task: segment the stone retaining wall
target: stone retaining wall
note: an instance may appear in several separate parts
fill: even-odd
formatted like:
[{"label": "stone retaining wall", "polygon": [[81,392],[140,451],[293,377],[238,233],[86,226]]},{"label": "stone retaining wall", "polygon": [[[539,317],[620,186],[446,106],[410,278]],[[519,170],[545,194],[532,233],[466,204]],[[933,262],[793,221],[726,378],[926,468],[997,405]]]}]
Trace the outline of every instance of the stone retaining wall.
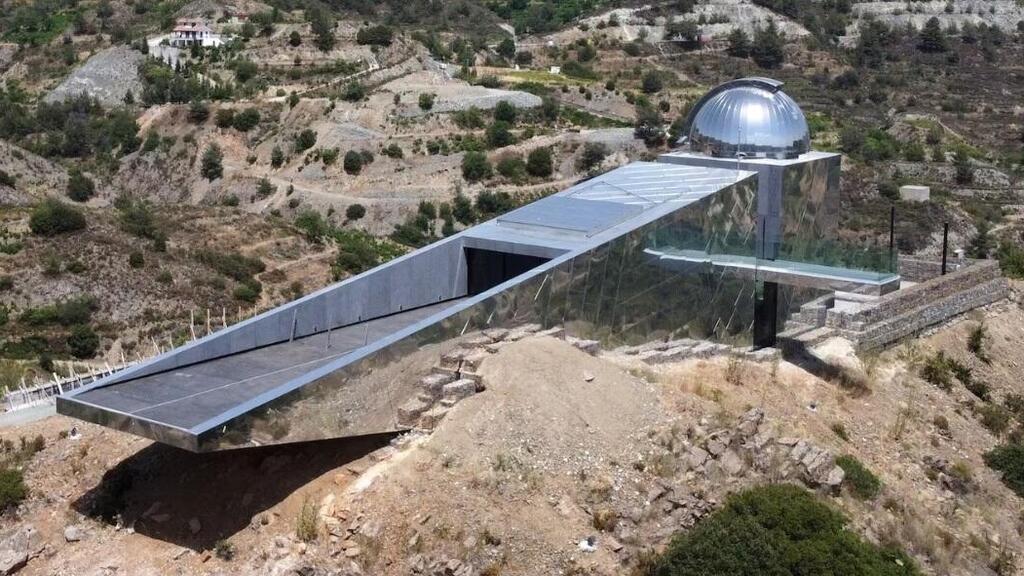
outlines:
[{"label": "stone retaining wall", "polygon": [[[883,296],[873,303],[865,305],[857,312],[847,313],[830,310],[825,325],[836,329],[859,331],[872,324],[880,323],[955,295],[967,292],[992,280],[1001,279],[1001,274],[997,261],[980,261],[962,269]],[[1001,284],[1004,296],[1006,291],[1006,284],[1004,280]]]},{"label": "stone retaining wall", "polygon": [[889,294],[853,313],[846,313],[830,310],[826,322],[827,326],[834,329],[836,333],[852,341],[858,349],[865,350],[880,347],[975,308],[990,304],[1007,296],[1009,288],[1008,282],[1001,276],[997,261],[979,261],[956,272],[932,279],[910,288]]},{"label": "stone retaining wall", "polygon": [[[903,279],[913,282],[924,282],[941,276],[941,261],[937,260],[924,260],[901,256],[898,258],[899,273]],[[947,272],[954,272],[982,261],[967,259],[958,261],[954,255],[950,255],[947,259]]]}]

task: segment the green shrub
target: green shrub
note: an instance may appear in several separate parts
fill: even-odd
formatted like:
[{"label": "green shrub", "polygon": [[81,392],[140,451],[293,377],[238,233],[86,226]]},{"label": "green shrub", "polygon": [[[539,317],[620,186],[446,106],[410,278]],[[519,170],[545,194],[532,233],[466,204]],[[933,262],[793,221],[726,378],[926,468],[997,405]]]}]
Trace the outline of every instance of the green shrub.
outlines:
[{"label": "green shrub", "polygon": [[1024,422],[1024,395],[1013,393],[1008,393],[1004,399],[1004,406],[1020,420]]},{"label": "green shrub", "polygon": [[515,143],[515,137],[510,130],[511,126],[507,121],[496,120],[487,128],[486,135],[488,146],[492,148],[501,148]]},{"label": "green shrub", "polygon": [[389,26],[383,25],[375,25],[362,28],[358,30],[356,38],[358,44],[365,45],[389,46],[392,43],[394,31]]},{"label": "green shrub", "polygon": [[87,323],[91,319],[91,315],[98,307],[95,299],[90,296],[84,296],[62,301],[51,305],[34,308],[29,308],[23,311],[20,317],[20,322],[32,326],[41,326],[57,324],[64,326]]},{"label": "green shrub", "polygon": [[987,364],[991,362],[985,350],[985,342],[987,338],[987,331],[984,323],[979,323],[976,327],[972,329],[969,335],[967,347],[970,352],[975,355],[978,359]]},{"label": "green shrub", "polygon": [[500,175],[513,181],[519,181],[524,177],[526,170],[526,165],[522,158],[518,155],[513,153],[508,153],[499,157],[496,166],[496,170]]},{"label": "green shrub", "polygon": [[984,461],[991,468],[1002,473],[1002,481],[1019,496],[1024,498],[1024,444],[1018,443],[1011,443],[998,446],[984,455]]},{"label": "green shrub", "polygon": [[330,234],[330,227],[319,212],[311,209],[306,209],[298,214],[294,222],[296,227],[300,229],[304,234],[308,241],[315,243],[320,243],[325,235]]},{"label": "green shrub", "polygon": [[402,249],[388,242],[379,240],[367,233],[357,230],[338,230],[334,235],[338,247],[338,251],[335,261],[331,267],[333,279],[338,280],[346,276],[358,274],[396,257],[402,253]]},{"label": "green shrub", "polygon": [[475,182],[489,178],[492,174],[492,167],[486,156],[481,152],[472,151],[466,153],[462,161],[462,172],[463,178],[469,182]]},{"label": "green shrub", "polygon": [[72,200],[78,202],[84,202],[95,196],[95,183],[78,169],[72,169],[69,173],[67,188],[67,196]]},{"label": "green shrub", "polygon": [[849,436],[847,431],[844,425],[840,422],[836,422],[831,425],[832,430],[836,435],[836,436],[845,441],[849,441]]},{"label": "green shrub", "polygon": [[82,230],[86,227],[86,220],[84,214],[78,210],[62,202],[51,198],[43,201],[34,208],[30,216],[29,223],[30,230],[35,234],[43,236],[50,236]]},{"label": "green shrub", "polygon": [[320,158],[324,165],[327,166],[333,165],[337,160],[340,153],[339,149],[335,147],[336,148],[322,149],[318,149]]},{"label": "green shrub", "polygon": [[134,200],[126,196],[121,196],[115,204],[118,211],[118,220],[122,230],[136,237],[153,240],[165,239],[164,233],[159,229],[158,220],[150,205],[145,200]]},{"label": "green shrub", "polygon": [[248,257],[236,252],[219,252],[212,250],[198,250],[192,255],[196,260],[214,270],[237,281],[242,282],[265,270],[265,265],[259,258]]},{"label": "green shrub", "polygon": [[341,95],[342,99],[351,102],[357,102],[362,100],[366,95],[366,89],[361,83],[354,81],[347,84],[344,88]]},{"label": "green shrub", "polygon": [[1024,278],[1024,248],[1022,248],[1015,243],[1010,241],[1003,241],[999,245],[996,255],[1003,274],[1011,278],[1019,279]]},{"label": "green shrub", "polygon": [[981,400],[986,401],[986,402],[991,400],[991,396],[990,389],[987,383],[979,381],[971,380],[964,384],[968,391]]},{"label": "green shrub", "polygon": [[1012,414],[1009,410],[1001,406],[990,404],[982,404],[976,408],[981,424],[995,436],[1002,436],[1009,428]]},{"label": "green shrub", "polygon": [[236,554],[236,549],[233,543],[227,540],[218,540],[214,545],[214,552],[217,557],[222,560],[227,561],[233,560]]},{"label": "green shrub", "polygon": [[609,152],[608,148],[604,143],[598,142],[587,142],[584,146],[580,155],[576,162],[576,168],[580,171],[586,171],[600,165],[607,156]]},{"label": "green shrub", "polygon": [[533,150],[528,154],[527,159],[526,170],[531,176],[540,177],[549,177],[553,171],[553,162],[550,148],[546,147],[541,147]]},{"label": "green shrub", "polygon": [[881,490],[881,482],[876,476],[855,457],[848,455],[844,455],[836,458],[836,464],[844,470],[845,474],[844,483],[848,485],[851,493],[856,497],[863,500],[870,500],[875,498]]},{"label": "green shrub", "polygon": [[943,352],[940,351],[932,356],[926,358],[920,370],[920,374],[921,378],[933,385],[947,392],[952,390],[952,375],[949,363]]},{"label": "green shrub", "polygon": [[0,186],[4,186],[12,188],[15,188],[16,184],[15,178],[5,171],[0,169]]},{"label": "green shrub", "polygon": [[276,193],[277,189],[266,177],[264,177],[258,180],[256,193],[259,198],[266,198]]},{"label": "green shrub", "polygon": [[232,126],[235,114],[233,109],[227,108],[218,109],[215,115],[215,125],[220,128],[228,128]]},{"label": "green shrub", "polygon": [[362,205],[357,203],[355,204],[349,205],[346,209],[345,215],[347,220],[354,221],[358,220],[364,217],[366,213],[366,208]]},{"label": "green shrub", "polygon": [[85,359],[91,358],[95,355],[100,343],[99,338],[89,325],[81,324],[73,327],[66,340],[69,352],[76,358]]},{"label": "green shrub", "polygon": [[206,149],[201,160],[201,174],[210,181],[212,181],[222,177],[223,173],[223,154],[219,146],[215,143],[210,143]]},{"label": "green shrub", "polygon": [[130,267],[134,269],[138,269],[144,267],[145,261],[143,253],[139,251],[134,251],[129,254],[128,262]]},{"label": "green shrub", "polygon": [[847,528],[846,518],[802,488],[787,483],[758,487],[730,496],[724,507],[706,518],[691,531],[677,535],[649,572],[650,576],[753,575],[828,574],[852,576],[907,576],[919,574],[916,564],[901,551],[868,543]]},{"label": "green shrub", "polygon": [[363,165],[363,160],[361,154],[353,150],[349,150],[345,155],[343,161],[343,167],[346,173],[356,175],[360,173]]},{"label": "green shrub", "polygon": [[232,125],[237,131],[246,132],[252,129],[259,123],[261,116],[259,112],[254,108],[247,108],[233,116]]},{"label": "green shrub", "polygon": [[316,132],[310,129],[305,129],[297,134],[295,138],[295,148],[298,153],[304,151],[315,145],[317,138]]},{"label": "green shrub", "polygon": [[517,118],[517,111],[514,105],[507,101],[503,100],[497,103],[493,111],[493,116],[495,120],[503,121],[509,123],[510,125],[515,123]]},{"label": "green shrub", "polygon": [[421,93],[418,98],[418,104],[420,108],[424,111],[428,111],[432,109],[434,105],[435,101],[435,95],[431,93]]},{"label": "green shrub", "polygon": [[470,109],[457,111],[452,115],[452,119],[458,127],[468,130],[479,129],[485,127],[485,120],[482,113],[479,108],[473,107],[468,108]]},{"label": "green shrub", "polygon": [[24,483],[23,475],[21,471],[16,469],[2,469],[0,472],[0,510],[5,510],[20,503],[27,496],[28,492],[27,488]]},{"label": "green shrub", "polygon": [[233,296],[238,300],[251,304],[255,303],[259,298],[262,291],[262,285],[257,280],[251,279],[239,285],[233,290]]}]

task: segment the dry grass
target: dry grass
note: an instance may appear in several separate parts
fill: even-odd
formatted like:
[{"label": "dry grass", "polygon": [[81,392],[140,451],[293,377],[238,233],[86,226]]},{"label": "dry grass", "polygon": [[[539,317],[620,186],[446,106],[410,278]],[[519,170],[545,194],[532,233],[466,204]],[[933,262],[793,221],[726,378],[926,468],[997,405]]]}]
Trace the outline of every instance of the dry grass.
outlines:
[{"label": "dry grass", "polygon": [[318,514],[316,506],[311,497],[307,495],[304,499],[297,518],[295,532],[298,539],[303,542],[311,542],[316,540],[318,536]]}]

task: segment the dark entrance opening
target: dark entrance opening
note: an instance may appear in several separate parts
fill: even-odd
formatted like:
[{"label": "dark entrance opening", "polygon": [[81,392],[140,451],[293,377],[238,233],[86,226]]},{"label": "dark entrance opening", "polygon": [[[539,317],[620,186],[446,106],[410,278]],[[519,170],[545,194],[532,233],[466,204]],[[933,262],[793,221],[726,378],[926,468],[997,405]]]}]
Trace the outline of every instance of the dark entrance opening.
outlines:
[{"label": "dark entrance opening", "polygon": [[516,254],[473,248],[464,248],[467,266],[468,290],[468,296],[476,295],[530,270],[548,261],[548,258]]},{"label": "dark entrance opening", "polygon": [[774,282],[761,282],[755,300],[753,334],[753,344],[756,349],[774,346],[776,344],[778,317],[778,284]]}]

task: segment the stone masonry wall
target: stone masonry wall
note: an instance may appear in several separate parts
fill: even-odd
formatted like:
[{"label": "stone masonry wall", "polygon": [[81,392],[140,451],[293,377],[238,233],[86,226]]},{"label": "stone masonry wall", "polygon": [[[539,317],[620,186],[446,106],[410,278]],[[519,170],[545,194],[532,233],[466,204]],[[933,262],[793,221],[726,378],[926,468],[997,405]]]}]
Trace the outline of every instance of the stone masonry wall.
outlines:
[{"label": "stone masonry wall", "polygon": [[[901,256],[898,261],[900,274],[903,279],[914,282],[922,282],[936,278],[941,275],[941,261],[935,260],[925,260]],[[947,260],[947,272],[953,272],[979,262],[978,260],[965,259],[959,262],[955,256],[951,255]]]},{"label": "stone masonry wall", "polygon": [[[937,277],[906,289],[890,293],[852,313],[843,313],[830,310],[827,318],[826,325],[835,329],[859,331],[868,325],[882,322],[958,294],[967,292],[976,287],[997,279],[1001,279],[1001,273],[997,261],[980,261],[961,270]],[[1006,286],[1005,281],[1001,284],[1005,296]]]},{"label": "stone masonry wall", "polygon": [[980,261],[959,271],[932,279],[910,288],[889,294],[853,313],[845,313],[829,310],[827,325],[854,343],[858,349],[865,350],[880,347],[975,308],[990,304],[1007,296],[1009,288],[1008,282],[1002,277],[997,263],[993,261]]}]

